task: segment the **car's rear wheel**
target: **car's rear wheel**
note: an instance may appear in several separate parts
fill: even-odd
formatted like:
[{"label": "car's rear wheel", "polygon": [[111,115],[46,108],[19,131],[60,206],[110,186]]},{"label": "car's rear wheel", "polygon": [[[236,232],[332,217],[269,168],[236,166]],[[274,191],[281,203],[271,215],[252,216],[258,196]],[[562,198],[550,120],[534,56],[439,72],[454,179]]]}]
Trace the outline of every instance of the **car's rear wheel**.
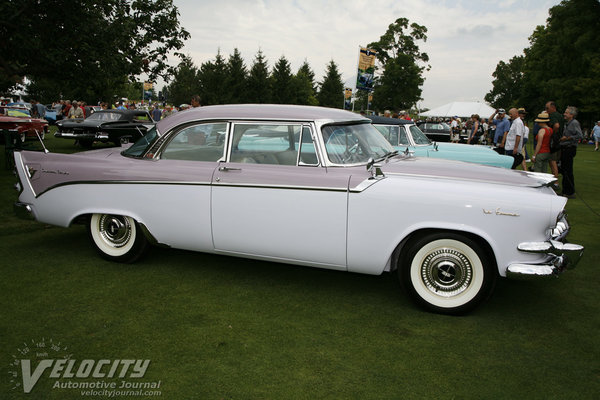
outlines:
[{"label": "car's rear wheel", "polygon": [[93,145],[93,140],[91,139],[79,139],[79,141],[78,141],[80,146],[87,149],[91,149]]},{"label": "car's rear wheel", "polygon": [[431,311],[444,314],[460,314],[470,311],[490,295],[495,285],[497,273],[488,253],[475,241],[468,237],[451,232],[440,232],[418,237],[408,242],[400,256],[398,267],[398,272],[402,285],[416,303]]},{"label": "car's rear wheel", "polygon": [[108,260],[125,263],[131,263],[139,259],[148,250],[148,243],[137,222],[132,218],[127,216],[107,214],[93,214],[89,221],[88,230],[91,240],[95,247],[102,257]]}]

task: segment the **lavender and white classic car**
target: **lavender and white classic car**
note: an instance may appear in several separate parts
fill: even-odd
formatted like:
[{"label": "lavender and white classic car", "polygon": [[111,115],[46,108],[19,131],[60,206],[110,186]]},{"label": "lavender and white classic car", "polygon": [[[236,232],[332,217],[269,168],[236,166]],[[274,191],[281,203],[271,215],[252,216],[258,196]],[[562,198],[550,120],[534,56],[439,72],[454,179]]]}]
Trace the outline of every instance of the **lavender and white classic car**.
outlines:
[{"label": "lavender and white classic car", "polygon": [[432,311],[451,314],[467,312],[492,293],[497,277],[539,277],[556,275],[577,263],[584,247],[564,242],[569,229],[564,210],[567,199],[557,196],[549,186],[554,179],[551,175],[486,167],[472,168],[472,164],[398,154],[367,118],[345,111],[315,107],[274,105],[233,105],[203,107],[181,112],[159,122],[144,137],[124,150],[112,148],[69,154],[21,151],[15,153],[19,195],[15,211],[44,223],[65,226],[86,222],[93,245],[105,259],[131,263],[144,254],[150,242],[182,249],[369,274],[396,273],[408,293],[419,304]]}]

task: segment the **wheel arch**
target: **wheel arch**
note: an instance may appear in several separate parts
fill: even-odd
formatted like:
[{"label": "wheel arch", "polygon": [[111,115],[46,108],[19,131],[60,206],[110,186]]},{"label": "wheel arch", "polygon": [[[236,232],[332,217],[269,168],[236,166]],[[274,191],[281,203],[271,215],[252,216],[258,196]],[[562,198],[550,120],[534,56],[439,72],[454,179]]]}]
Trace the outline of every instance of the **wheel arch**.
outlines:
[{"label": "wheel arch", "polygon": [[396,247],[392,253],[390,263],[390,272],[396,271],[398,268],[398,264],[401,257],[400,257],[407,248],[406,244],[410,242],[415,241],[429,234],[445,232],[462,235],[470,239],[479,244],[489,257],[490,262],[492,262],[497,275],[499,275],[499,273],[496,255],[491,244],[482,236],[472,231],[444,228],[421,228],[413,231],[404,237],[404,238]]},{"label": "wheel arch", "polygon": [[143,234],[150,244],[157,246],[164,247],[169,247],[169,246],[159,242],[144,223],[140,221],[138,217],[134,215],[130,215],[127,213],[118,213],[111,212],[102,211],[98,212],[88,212],[82,213],[74,217],[71,221],[68,226],[75,225],[86,225],[90,223],[91,218],[93,214],[114,214],[128,216],[132,218],[139,226]]}]

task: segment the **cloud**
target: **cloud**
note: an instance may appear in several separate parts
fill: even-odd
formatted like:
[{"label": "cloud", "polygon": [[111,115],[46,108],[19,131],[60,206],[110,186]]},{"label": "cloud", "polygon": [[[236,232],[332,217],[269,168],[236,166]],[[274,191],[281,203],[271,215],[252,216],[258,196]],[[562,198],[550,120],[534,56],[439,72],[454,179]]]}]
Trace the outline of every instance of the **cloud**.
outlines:
[{"label": "cloud", "polygon": [[286,56],[295,72],[306,59],[315,73],[317,80],[321,80],[330,61],[335,60],[345,80],[352,81],[357,64],[358,47],[377,40],[397,18],[404,17],[428,28],[428,40],[420,46],[430,57],[431,70],[425,74],[426,81],[423,87],[423,105],[431,108],[453,100],[482,100],[485,93],[491,89],[491,75],[498,61],[510,59],[528,45],[527,39],[537,25],[545,23],[549,7],[558,4],[558,0],[522,0],[517,3],[509,1],[438,1],[374,0],[367,2],[360,0],[335,1],[331,0],[225,0],[214,2],[187,0],[174,0],[181,14],[180,22],[192,35],[181,52],[191,55],[197,65],[214,58],[218,50],[227,58],[236,47],[242,55],[247,67],[251,65],[258,50],[262,50],[271,67],[282,56]]}]

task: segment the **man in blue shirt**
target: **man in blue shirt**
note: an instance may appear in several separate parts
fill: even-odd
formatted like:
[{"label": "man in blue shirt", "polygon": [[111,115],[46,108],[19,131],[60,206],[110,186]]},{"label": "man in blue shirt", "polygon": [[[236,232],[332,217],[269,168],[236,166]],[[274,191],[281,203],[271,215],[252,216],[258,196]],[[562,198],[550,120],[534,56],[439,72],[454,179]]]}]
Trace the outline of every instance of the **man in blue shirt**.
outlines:
[{"label": "man in blue shirt", "polygon": [[[488,121],[488,124],[492,124],[496,126],[495,134],[493,139],[493,143],[497,146],[502,143],[503,136],[510,130],[510,124],[509,120],[506,116],[506,113],[504,109],[501,108],[496,110],[494,114],[491,115]],[[498,149],[501,154],[504,152],[504,148]],[[496,116],[496,118],[493,117]]]}]

